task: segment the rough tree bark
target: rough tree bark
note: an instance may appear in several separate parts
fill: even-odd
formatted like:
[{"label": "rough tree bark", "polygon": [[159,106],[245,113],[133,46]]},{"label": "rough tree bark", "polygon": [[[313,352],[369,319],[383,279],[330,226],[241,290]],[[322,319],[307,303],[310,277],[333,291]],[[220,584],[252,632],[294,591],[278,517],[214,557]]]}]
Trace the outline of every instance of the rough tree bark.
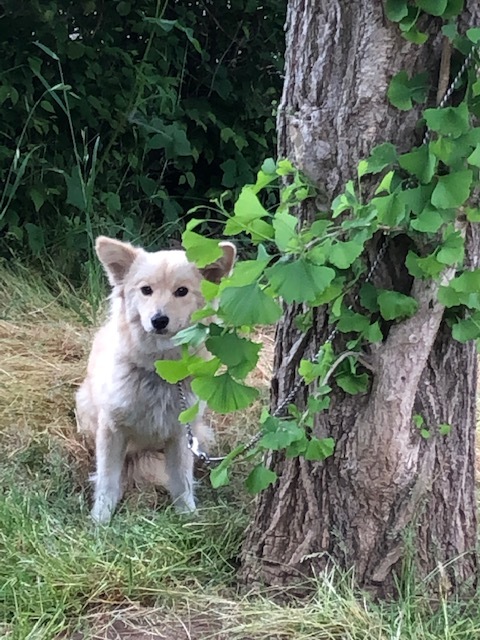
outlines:
[{"label": "rough tree bark", "polygon": [[[334,456],[320,464],[274,454],[271,465],[280,477],[275,485],[260,495],[244,548],[241,575],[244,581],[281,585],[320,571],[333,562],[346,569],[354,567],[357,582],[384,597],[394,592],[394,573],[399,574],[407,552],[413,548],[419,578],[437,569],[444,586],[473,585],[477,568],[474,469],[476,358],[474,345],[455,343],[442,320],[443,308],[436,301],[436,284],[413,281],[401,266],[408,248],[406,238],[399,238],[389,244],[388,251],[374,279],[375,286],[409,292],[417,298],[420,310],[414,317],[391,328],[385,341],[371,355],[374,372],[370,393],[352,397],[335,388],[330,411],[317,419],[316,436],[333,436],[337,442]],[[403,152],[420,143],[422,132],[415,129],[419,111],[400,112],[389,105],[385,96],[391,77],[403,68],[410,74],[428,70],[434,87],[429,102],[434,105],[442,45],[438,22],[433,18],[423,25],[432,35],[428,44],[420,47],[402,39],[397,28],[386,19],[381,0],[292,0],[288,1],[286,79],[278,118],[279,156],[291,158],[323,191],[318,206],[328,205],[355,173],[356,163],[376,145],[389,140]],[[276,407],[294,385],[299,360],[316,352],[329,333],[324,312],[317,310],[313,339],[308,344],[292,322],[301,308],[288,306],[277,329],[275,373],[272,389],[272,407]],[[420,413],[433,431],[440,422],[452,424],[452,434],[423,439],[411,421],[414,413]],[[461,19],[463,26],[480,24],[480,9],[476,0],[470,0]],[[467,228],[469,265],[477,266],[480,251],[475,232]],[[298,211],[301,220],[307,220],[314,213],[311,202]],[[335,351],[342,351],[342,336],[334,340]],[[379,247],[373,241],[370,251],[370,263]],[[298,403],[304,402],[305,390],[299,394]]]}]

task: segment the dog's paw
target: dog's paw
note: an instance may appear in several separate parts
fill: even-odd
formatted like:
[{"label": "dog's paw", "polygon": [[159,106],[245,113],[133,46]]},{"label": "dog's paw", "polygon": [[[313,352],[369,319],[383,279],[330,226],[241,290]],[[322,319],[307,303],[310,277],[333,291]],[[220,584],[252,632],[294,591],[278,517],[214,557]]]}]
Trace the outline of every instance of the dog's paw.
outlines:
[{"label": "dog's paw", "polygon": [[177,499],[174,504],[174,508],[177,514],[184,515],[191,515],[196,512],[196,508],[195,501],[192,495],[187,497],[182,497]]},{"label": "dog's paw", "polygon": [[114,511],[117,502],[104,496],[100,497],[96,498],[90,515],[95,524],[108,524],[110,521]]}]

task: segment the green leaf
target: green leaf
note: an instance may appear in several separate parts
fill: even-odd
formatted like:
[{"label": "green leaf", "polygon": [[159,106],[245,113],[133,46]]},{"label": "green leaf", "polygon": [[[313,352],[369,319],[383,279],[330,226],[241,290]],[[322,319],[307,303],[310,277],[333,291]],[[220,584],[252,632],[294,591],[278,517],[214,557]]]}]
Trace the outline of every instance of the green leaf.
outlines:
[{"label": "green leaf", "polygon": [[387,193],[391,193],[392,189],[392,184],[396,175],[394,170],[388,172],[383,178],[378,186],[375,191],[376,195],[386,191]]},{"label": "green leaf", "polygon": [[413,417],[413,421],[415,425],[417,428],[421,428],[424,424],[424,417],[419,414],[414,414]]},{"label": "green leaf", "polygon": [[207,238],[191,230],[192,223],[197,223],[200,221],[191,221],[182,235],[182,245],[185,249],[188,260],[193,261],[200,269],[214,262],[224,254],[217,240]]},{"label": "green leaf", "polygon": [[225,227],[225,235],[235,235],[243,231],[252,232],[252,230],[258,229],[258,226],[251,224],[269,215],[267,211],[263,206],[250,185],[244,186],[234,206],[234,216],[229,219]]},{"label": "green leaf", "polygon": [[49,48],[45,45],[37,41],[33,43],[48,55],[54,60],[58,62],[59,58],[57,54],[56,54]]},{"label": "green leaf", "polygon": [[259,279],[265,268],[271,259],[268,257],[264,259],[248,260],[236,263],[232,274],[227,278],[222,281],[220,289],[221,291],[228,287],[240,287],[252,284]]},{"label": "green leaf", "polygon": [[380,309],[380,313],[385,320],[394,320],[408,318],[414,315],[418,308],[418,303],[414,298],[395,291],[391,291],[383,290],[378,297],[378,302]]},{"label": "green leaf", "polygon": [[417,218],[411,221],[411,227],[417,231],[427,233],[434,233],[438,231],[444,223],[443,218],[437,210],[430,207],[425,209]]},{"label": "green leaf", "polygon": [[246,487],[249,493],[253,495],[258,494],[272,484],[277,480],[277,474],[274,472],[266,468],[263,464],[259,464],[251,471],[245,482]]},{"label": "green leaf", "polygon": [[329,261],[335,266],[340,269],[348,269],[353,263],[363,252],[363,245],[353,241],[341,242],[339,241],[332,245],[329,255]]},{"label": "green leaf", "polygon": [[206,325],[199,323],[178,332],[172,339],[172,342],[177,346],[185,344],[195,348],[202,344],[205,340],[208,334],[209,329]]},{"label": "green leaf", "polygon": [[229,287],[223,290],[220,297],[220,304],[219,313],[227,322],[233,326],[250,326],[274,324],[281,316],[281,309],[277,303],[261,289],[257,283],[253,283],[243,287]]},{"label": "green leaf", "polygon": [[198,413],[199,409],[199,404],[198,402],[193,405],[180,413],[178,417],[179,421],[184,424],[189,423],[194,420]]},{"label": "green leaf", "polygon": [[438,425],[439,434],[445,436],[450,434],[452,429],[451,425],[450,425],[446,423],[443,423]]},{"label": "green leaf", "polygon": [[[443,13],[443,18],[446,20],[455,17],[460,14],[463,10],[464,6],[464,0],[448,0],[446,9]],[[452,38],[453,40],[453,35]]]},{"label": "green leaf", "polygon": [[275,237],[274,235],[275,242],[280,251],[284,252],[291,248],[292,241],[298,238],[298,235],[296,229],[298,222],[298,218],[290,214],[286,211],[277,211],[273,219],[273,223],[272,224],[275,231]]},{"label": "green leaf", "polygon": [[355,191],[355,187],[353,181],[348,181],[346,185],[344,193],[341,194],[334,199],[332,203],[332,210],[333,212],[332,217],[335,218],[345,211],[350,210],[358,204],[358,200]]},{"label": "green leaf", "polygon": [[454,339],[460,342],[465,342],[480,338],[480,314],[477,313],[467,318],[458,320],[452,327],[452,335]]},{"label": "green leaf", "polygon": [[204,376],[194,379],[191,384],[193,390],[201,400],[205,400],[210,408],[220,413],[229,413],[236,410],[243,409],[250,405],[258,396],[258,390],[236,382],[227,372],[217,376]]},{"label": "green leaf", "polygon": [[341,332],[345,333],[350,332],[362,332],[368,328],[370,324],[370,320],[369,317],[360,314],[347,309],[345,309],[342,313],[339,320],[337,324],[337,329]]},{"label": "green leaf", "polygon": [[390,143],[384,143],[373,148],[369,157],[365,160],[361,160],[361,168],[359,162],[359,168],[358,173],[359,177],[368,174],[374,174],[378,173],[388,166],[396,162],[397,160],[397,154],[396,147]]},{"label": "green leaf", "polygon": [[341,373],[334,378],[338,386],[347,393],[351,395],[355,395],[359,393],[363,393],[367,391],[369,382],[369,377],[367,373],[358,374],[346,373]]},{"label": "green leaf", "polygon": [[436,16],[441,16],[444,12],[447,6],[447,0],[415,0],[415,4],[419,7],[426,13]]},{"label": "green leaf", "polygon": [[[388,89],[387,95],[391,103],[400,110],[407,110],[411,109],[413,105],[412,101],[420,103],[425,101],[427,95],[428,85],[428,75],[424,73],[414,76],[410,79],[405,71],[401,71],[392,78]],[[428,36],[419,32],[414,27],[404,33],[404,37],[418,43],[424,42]]]},{"label": "green leaf", "polygon": [[469,111],[466,102],[462,102],[458,107],[448,107],[432,109],[426,109],[424,115],[429,129],[437,132],[442,135],[449,136],[456,138],[467,133],[470,129]]},{"label": "green leaf", "polygon": [[208,338],[205,344],[207,348],[211,353],[219,358],[221,362],[227,366],[230,374],[236,377],[244,378],[255,367],[258,361],[259,352],[262,347],[261,343],[254,343],[249,340],[240,337],[235,333],[227,333],[223,335],[213,336]]},{"label": "green leaf", "polygon": [[465,211],[467,219],[470,222],[480,222],[480,208],[475,208],[468,207]]},{"label": "green leaf", "polygon": [[210,470],[210,478],[211,484],[213,488],[218,488],[221,486],[226,486],[229,482],[229,470],[228,466],[219,466]]},{"label": "green leaf", "polygon": [[203,279],[200,284],[200,288],[203,298],[204,296],[205,301],[209,302],[213,300],[218,297],[219,289],[219,284]]},{"label": "green leaf", "polygon": [[429,439],[431,436],[431,434],[429,430],[424,428],[420,430],[420,435],[425,439]]},{"label": "green leaf", "polygon": [[30,197],[35,207],[35,211],[38,213],[45,201],[45,198],[42,192],[41,192],[37,189],[33,187],[29,190]]},{"label": "green leaf", "polygon": [[156,361],[155,366],[156,371],[159,376],[171,384],[175,384],[180,381],[188,377],[189,373],[188,361],[181,359],[183,360],[160,360]]},{"label": "green leaf", "polygon": [[409,86],[409,79],[407,74],[405,71],[401,71],[392,78],[387,92],[387,96],[392,105],[401,110],[408,110],[412,108],[413,104],[412,105],[411,92]]},{"label": "green leaf", "polygon": [[469,40],[475,44],[479,43],[480,41],[480,28],[476,27],[475,28],[471,28],[467,30],[466,34]]},{"label": "green leaf", "polygon": [[403,18],[407,16],[408,12],[407,0],[386,0],[385,8],[388,19],[394,22],[400,22]]},{"label": "green leaf", "polygon": [[335,448],[335,440],[330,437],[320,439],[315,437],[312,437],[309,442],[304,456],[306,460],[314,461],[315,460],[321,461],[333,455]]},{"label": "green leaf", "polygon": [[270,450],[280,450],[286,448],[294,442],[304,437],[304,429],[300,428],[296,422],[292,420],[282,420],[269,415],[264,422],[262,428],[264,433],[258,445]]},{"label": "green leaf", "polygon": [[297,302],[306,302],[315,300],[316,296],[324,292],[334,279],[336,274],[334,270],[328,267],[315,265],[304,258],[301,258],[294,261],[285,262],[281,260],[271,267],[266,270],[265,273],[275,291],[288,303]]},{"label": "green leaf", "polygon": [[379,311],[378,300],[377,302],[378,295],[378,291],[372,284],[368,283],[364,283],[360,289],[359,295],[361,304],[364,308],[373,313]]},{"label": "green leaf", "polygon": [[229,469],[234,459],[245,451],[244,445],[240,444],[227,454],[227,455],[216,468],[212,469],[210,473],[210,479],[213,489],[228,484],[229,480]]},{"label": "green leaf", "polygon": [[480,269],[474,269],[476,270],[466,271],[455,278],[449,283],[449,287],[451,287],[454,291],[458,292],[467,293],[480,293]]},{"label": "green leaf", "polygon": [[438,177],[438,182],[432,194],[431,203],[438,209],[445,209],[456,208],[462,205],[470,196],[470,188],[472,183],[473,175],[471,170],[465,170]]},{"label": "green leaf", "polygon": [[373,343],[381,342],[383,339],[383,335],[378,321],[373,323],[363,331],[363,335],[368,342]]},{"label": "green leaf", "polygon": [[424,257],[420,257],[412,251],[409,251],[407,255],[405,263],[409,272],[413,277],[422,278],[436,278],[442,273],[445,268],[445,264],[438,261],[434,254],[429,255]]},{"label": "green leaf", "polygon": [[405,220],[407,209],[405,201],[398,192],[385,196],[376,197],[372,199],[371,203],[376,209],[378,213],[378,221],[382,224],[391,227],[399,226]]},{"label": "green leaf", "polygon": [[463,261],[464,255],[464,240],[459,231],[450,231],[445,234],[444,241],[437,253],[436,258],[439,262],[448,265],[454,265]]},{"label": "green leaf", "polygon": [[424,103],[428,95],[429,89],[429,75],[426,71],[412,76],[409,82],[409,87],[411,92],[411,96],[413,101],[419,103]]},{"label": "green leaf", "polygon": [[[419,31],[416,26],[414,26],[407,30],[403,30],[403,37],[408,40],[416,44],[420,45],[425,43],[428,39],[428,34]],[[402,25],[400,22],[400,26],[402,29]]]},{"label": "green leaf", "polygon": [[75,165],[72,170],[70,175],[65,174],[65,178],[67,186],[67,204],[71,204],[84,213],[87,209],[87,201],[85,184],[78,165]]},{"label": "green leaf", "polygon": [[470,155],[467,159],[467,162],[471,165],[478,167],[480,167],[480,144],[478,144],[475,149]]},{"label": "green leaf", "polygon": [[39,255],[45,248],[45,241],[44,230],[41,226],[28,222],[24,224],[24,226],[27,232],[28,239],[28,243],[31,250],[34,255]]},{"label": "green leaf", "polygon": [[401,167],[419,179],[422,184],[427,184],[431,181],[435,173],[437,163],[437,159],[434,154],[430,152],[429,146],[423,145],[414,150],[399,157],[399,163]]},{"label": "green leaf", "polygon": [[332,345],[329,341],[323,345],[319,350],[316,363],[309,360],[300,360],[299,371],[306,384],[309,384],[318,378],[323,379],[335,360],[335,356]]}]

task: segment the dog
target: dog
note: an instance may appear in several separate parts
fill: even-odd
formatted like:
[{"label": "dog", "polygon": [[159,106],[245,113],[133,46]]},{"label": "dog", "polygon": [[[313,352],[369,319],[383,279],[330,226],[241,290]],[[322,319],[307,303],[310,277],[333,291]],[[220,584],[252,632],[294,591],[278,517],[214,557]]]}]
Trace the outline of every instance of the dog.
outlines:
[{"label": "dog", "polygon": [[[205,305],[200,289],[202,278],[217,283],[232,270],[236,255],[235,246],[228,242],[219,242],[223,255],[215,262],[202,269],[189,262],[184,251],[176,250],[149,252],[112,238],[97,237],[95,250],[112,286],[109,318],[95,335],[88,363],[87,374],[76,395],[76,414],[79,431],[93,435],[95,440],[96,472],[94,476],[94,498],[91,516],[96,523],[108,523],[123,494],[126,477],[150,481],[167,487],[177,512],[192,513],[196,508],[193,487],[193,456],[188,446],[185,428],[178,421],[181,405],[178,388],[160,378],[155,371],[156,360],[180,358],[180,350],[171,340],[176,334],[191,325],[191,315]],[[191,426],[194,434],[203,443],[209,439],[209,430],[202,421],[203,406]],[[185,380],[184,388],[188,406],[198,401]]]}]

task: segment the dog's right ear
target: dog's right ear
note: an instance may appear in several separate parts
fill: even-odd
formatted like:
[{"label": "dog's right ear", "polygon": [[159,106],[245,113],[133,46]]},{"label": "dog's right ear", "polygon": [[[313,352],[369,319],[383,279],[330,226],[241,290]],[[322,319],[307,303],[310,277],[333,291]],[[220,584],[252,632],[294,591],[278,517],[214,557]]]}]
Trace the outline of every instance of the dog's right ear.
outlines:
[{"label": "dog's right ear", "polygon": [[127,243],[114,239],[103,236],[97,238],[95,245],[96,252],[100,261],[104,267],[111,285],[115,286],[122,283],[125,277],[137,256],[140,250]]}]

